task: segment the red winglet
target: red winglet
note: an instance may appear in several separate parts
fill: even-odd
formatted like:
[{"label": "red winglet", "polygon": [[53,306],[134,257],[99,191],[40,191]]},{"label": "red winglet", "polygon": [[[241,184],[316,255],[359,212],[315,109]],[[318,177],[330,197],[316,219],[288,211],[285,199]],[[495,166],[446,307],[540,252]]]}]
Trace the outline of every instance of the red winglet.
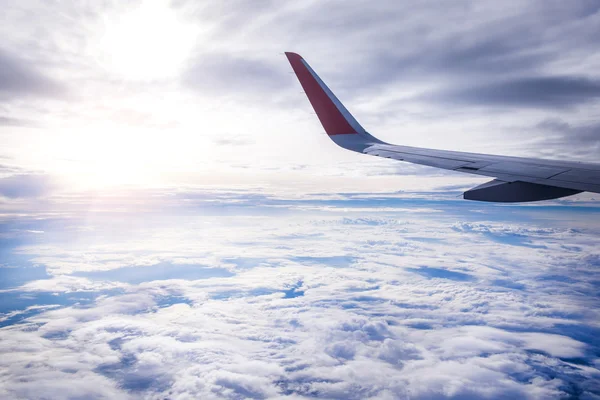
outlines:
[{"label": "red winglet", "polygon": [[285,52],[287,57],[310,102],[325,130],[328,135],[349,134],[357,134],[356,130],[350,124],[317,79],[307,67],[306,63],[300,55],[290,52]]}]

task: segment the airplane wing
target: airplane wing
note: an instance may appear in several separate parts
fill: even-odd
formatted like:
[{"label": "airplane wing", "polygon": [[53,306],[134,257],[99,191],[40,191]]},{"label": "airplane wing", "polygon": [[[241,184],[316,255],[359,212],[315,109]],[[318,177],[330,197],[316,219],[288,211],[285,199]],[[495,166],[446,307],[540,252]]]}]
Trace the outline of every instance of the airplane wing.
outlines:
[{"label": "airplane wing", "polygon": [[370,155],[450,170],[495,178],[491,181],[466,191],[463,195],[464,199],[494,202],[522,202],[554,199],[579,193],[586,191],[600,193],[600,164],[503,156],[431,149],[390,144],[382,141],[369,134],[355,119],[303,58],[296,53],[286,52],[287,57],[310,102],[329,137],[338,145],[349,150]]}]

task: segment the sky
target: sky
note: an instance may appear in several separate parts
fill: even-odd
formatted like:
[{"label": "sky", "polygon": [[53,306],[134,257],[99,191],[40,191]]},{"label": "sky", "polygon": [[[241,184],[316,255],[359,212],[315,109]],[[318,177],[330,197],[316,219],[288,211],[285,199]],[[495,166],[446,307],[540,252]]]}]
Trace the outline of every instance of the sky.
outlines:
[{"label": "sky", "polygon": [[[21,179],[37,189],[100,190],[117,186],[226,185],[294,187],[297,180],[308,185],[307,191],[333,187],[330,181],[320,187],[315,175],[335,176],[342,188],[347,180],[367,174],[389,176],[399,171],[405,178],[388,178],[382,185],[420,185],[414,176],[435,176],[437,170],[373,159],[332,148],[282,53],[287,50],[302,54],[368,131],[390,143],[499,154],[595,161],[599,148],[600,59],[597,53],[598,18],[596,1],[452,2],[441,10],[437,1],[381,2],[353,1],[343,5],[333,1],[279,2],[217,2],[173,1],[89,2],[3,1],[0,87],[3,173],[25,175]],[[481,179],[451,173],[444,181],[481,183]]]},{"label": "sky", "polygon": [[596,1],[287,1],[54,1],[0,0],[0,285],[0,398],[186,399],[301,398],[357,399],[600,398],[600,239],[600,205],[597,195],[586,193],[558,200],[522,205],[485,204],[461,200],[460,193],[488,179],[352,153],[336,147],[324,133],[283,53],[288,50],[301,54],[369,132],[390,143],[454,150],[595,162],[600,149],[600,4]]}]

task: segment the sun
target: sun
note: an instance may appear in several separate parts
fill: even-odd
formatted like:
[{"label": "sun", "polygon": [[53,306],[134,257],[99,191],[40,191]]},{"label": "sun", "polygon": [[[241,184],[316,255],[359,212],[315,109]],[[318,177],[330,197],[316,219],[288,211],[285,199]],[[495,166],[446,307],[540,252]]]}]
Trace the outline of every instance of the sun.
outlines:
[{"label": "sun", "polygon": [[141,80],[147,80],[173,77],[180,71],[185,61],[189,57],[196,40],[197,30],[187,22],[182,21],[165,0],[146,0],[137,4],[109,14],[104,17],[100,36],[97,41],[96,56],[98,61],[105,69],[126,79]]}]

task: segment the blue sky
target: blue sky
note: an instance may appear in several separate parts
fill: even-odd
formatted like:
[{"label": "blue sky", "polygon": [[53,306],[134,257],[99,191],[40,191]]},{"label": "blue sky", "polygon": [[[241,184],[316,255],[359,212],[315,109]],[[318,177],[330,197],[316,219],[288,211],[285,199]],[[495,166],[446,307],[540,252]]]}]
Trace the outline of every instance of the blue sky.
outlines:
[{"label": "blue sky", "polygon": [[231,2],[214,4],[184,1],[88,2],[4,1],[0,26],[0,238],[0,398],[159,398],[514,399],[600,398],[600,360],[600,206],[594,193],[552,201],[518,205],[485,204],[460,200],[460,193],[485,179],[345,152],[324,135],[282,52],[300,52],[370,132],[392,143],[501,154],[596,161],[599,148],[600,62],[596,51],[600,24],[600,7],[594,1],[436,2]]}]

